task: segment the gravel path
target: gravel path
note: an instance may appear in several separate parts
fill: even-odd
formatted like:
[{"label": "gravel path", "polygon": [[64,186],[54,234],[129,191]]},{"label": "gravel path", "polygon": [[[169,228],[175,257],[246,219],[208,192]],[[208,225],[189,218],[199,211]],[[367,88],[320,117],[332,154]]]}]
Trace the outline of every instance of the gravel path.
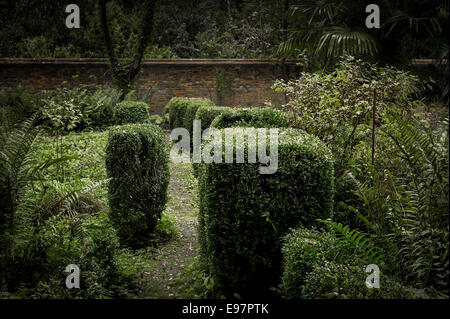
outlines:
[{"label": "gravel path", "polygon": [[161,299],[180,298],[184,298],[184,292],[182,286],[186,286],[183,282],[184,274],[188,267],[192,265],[194,259],[198,254],[197,224],[198,206],[196,190],[196,185],[197,181],[193,175],[191,164],[176,164],[170,163],[170,180],[168,188],[168,202],[164,214],[174,220],[176,227],[179,231],[178,237],[160,246],[145,254],[146,264],[143,275],[139,296],[141,298],[156,298]]}]

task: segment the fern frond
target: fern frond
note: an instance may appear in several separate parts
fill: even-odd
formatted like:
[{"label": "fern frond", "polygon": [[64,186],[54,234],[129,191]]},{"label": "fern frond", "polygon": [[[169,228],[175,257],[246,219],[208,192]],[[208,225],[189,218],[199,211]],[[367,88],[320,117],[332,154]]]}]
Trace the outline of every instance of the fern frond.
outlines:
[{"label": "fern frond", "polygon": [[337,237],[356,248],[365,258],[369,263],[377,265],[381,267],[384,265],[383,258],[384,260],[384,255],[381,250],[373,246],[369,238],[366,237],[366,235],[354,229],[352,231],[349,226],[344,226],[343,224],[328,220],[316,219],[320,222],[328,225],[330,229]]}]

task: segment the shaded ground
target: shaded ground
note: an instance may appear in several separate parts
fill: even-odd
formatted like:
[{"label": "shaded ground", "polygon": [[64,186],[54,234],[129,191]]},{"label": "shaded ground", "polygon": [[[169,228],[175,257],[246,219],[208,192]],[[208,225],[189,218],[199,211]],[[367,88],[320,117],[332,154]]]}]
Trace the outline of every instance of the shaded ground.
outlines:
[{"label": "shaded ground", "polygon": [[170,241],[150,251],[140,251],[139,254],[145,260],[140,285],[139,298],[157,298],[161,299],[170,298],[187,298],[185,289],[188,278],[186,278],[186,272],[193,263],[195,258],[198,254],[197,225],[198,204],[197,201],[197,182],[192,173],[192,166],[189,164],[178,164],[170,163],[170,180],[168,188],[168,202],[164,214],[173,220],[176,227],[179,231],[178,236]]}]

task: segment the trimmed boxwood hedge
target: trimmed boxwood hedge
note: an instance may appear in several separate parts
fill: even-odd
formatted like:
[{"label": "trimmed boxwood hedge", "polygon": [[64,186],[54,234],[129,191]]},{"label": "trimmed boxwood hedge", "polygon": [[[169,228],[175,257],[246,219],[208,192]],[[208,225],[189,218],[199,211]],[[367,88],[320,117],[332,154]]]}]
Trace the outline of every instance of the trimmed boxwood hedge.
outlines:
[{"label": "trimmed boxwood hedge", "polygon": [[109,132],[105,161],[108,176],[110,179],[108,193],[111,219],[118,230],[119,235],[123,242],[133,245],[140,245],[154,229],[166,203],[166,196],[169,179],[168,156],[163,131],[154,124],[130,124],[128,125],[112,127]]},{"label": "trimmed boxwood hedge", "polygon": [[148,105],[144,102],[140,101],[122,101],[115,106],[114,113],[114,123],[116,124],[141,123],[147,122],[149,119]]},{"label": "trimmed boxwood hedge", "polygon": [[300,225],[312,226],[317,218],[326,219],[332,215],[333,199],[333,162],[330,150],[317,138],[295,129],[280,129],[279,133],[278,154],[278,171],[270,175],[259,175],[260,163],[228,164],[224,161],[225,152],[222,153],[222,163],[202,163],[200,167],[199,182],[200,205],[199,220],[199,239],[202,259],[206,264],[224,294],[228,296],[238,293],[242,296],[253,296],[267,293],[270,287],[277,286],[281,271],[281,239],[289,229]]},{"label": "trimmed boxwood hedge", "polygon": [[214,103],[208,99],[200,98],[196,98],[174,97],[168,103],[165,107],[165,112],[168,112],[169,116],[169,124],[171,129],[179,127],[183,127],[187,129],[192,136],[193,121],[197,112],[198,108],[205,106],[214,106]]},{"label": "trimmed boxwood hedge", "polygon": [[267,128],[277,128],[289,127],[289,123],[284,112],[270,108],[260,108],[256,107],[254,108],[247,108],[229,109],[224,111],[215,118],[211,124],[211,127],[219,128],[234,127],[244,127]]}]

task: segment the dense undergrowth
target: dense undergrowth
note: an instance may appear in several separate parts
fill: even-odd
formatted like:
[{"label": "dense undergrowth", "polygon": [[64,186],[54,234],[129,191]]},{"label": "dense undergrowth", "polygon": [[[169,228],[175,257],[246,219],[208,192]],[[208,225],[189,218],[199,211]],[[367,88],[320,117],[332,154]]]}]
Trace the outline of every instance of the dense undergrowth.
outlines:
[{"label": "dense undergrowth", "polygon": [[[449,131],[448,108],[442,105],[425,103],[421,95],[423,88],[418,78],[389,67],[380,67],[346,56],[332,73],[305,74],[297,80],[276,82],[274,87],[291,98],[286,105],[262,109],[238,110],[215,106],[211,101],[198,99],[174,99],[166,108],[166,114],[151,117],[135,91],[119,104],[119,91],[109,88],[64,88],[35,95],[19,89],[1,91],[0,172],[0,289],[2,297],[45,298],[190,297],[194,298],[245,297],[234,283],[256,283],[253,274],[266,274],[263,269],[276,269],[276,275],[260,294],[280,298],[448,298],[448,203]],[[280,173],[274,177],[259,175],[252,167],[234,165],[235,173],[221,164],[198,165],[166,163],[170,143],[159,127],[183,125],[195,119],[205,120],[201,127],[265,126],[292,127],[281,132],[290,147],[280,148]],[[365,266],[376,263],[381,272],[381,289],[367,290]],[[81,289],[67,289],[65,267],[74,263],[81,268]],[[123,238],[148,225],[139,247],[130,247]],[[109,178],[105,165],[108,136],[110,141]],[[140,191],[136,193],[128,176],[133,176]],[[326,186],[312,186],[326,175]],[[300,212],[294,221],[282,214]],[[268,254],[264,247],[272,243],[273,252]],[[330,190],[322,201],[320,196],[325,188]],[[150,121],[154,124],[122,124]],[[320,206],[318,202],[326,201],[326,211]],[[132,222],[127,229],[121,221]],[[200,237],[197,243],[197,222]]]}]

